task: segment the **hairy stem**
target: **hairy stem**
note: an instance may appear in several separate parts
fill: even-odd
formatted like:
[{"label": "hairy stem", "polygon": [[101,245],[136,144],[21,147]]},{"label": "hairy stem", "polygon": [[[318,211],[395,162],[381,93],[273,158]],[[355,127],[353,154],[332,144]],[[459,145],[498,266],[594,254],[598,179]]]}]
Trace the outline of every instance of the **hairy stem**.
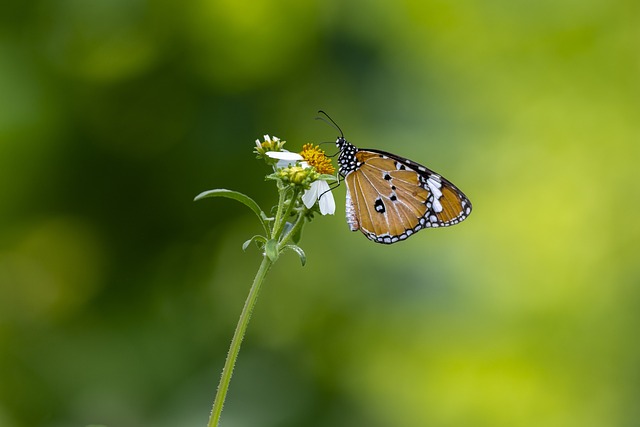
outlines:
[{"label": "hairy stem", "polygon": [[[272,238],[279,239],[283,231],[288,218],[294,206],[300,191],[297,187],[293,191],[293,196],[289,200],[288,206],[282,215],[278,224],[277,219],[274,225],[273,234]],[[278,212],[280,213],[280,208]]]},{"label": "hairy stem", "polygon": [[246,330],[262,284],[267,273],[272,264],[268,257],[265,255],[255,277],[241,314],[233,336],[227,357],[225,363],[207,427],[218,427],[224,403],[233,371]]}]

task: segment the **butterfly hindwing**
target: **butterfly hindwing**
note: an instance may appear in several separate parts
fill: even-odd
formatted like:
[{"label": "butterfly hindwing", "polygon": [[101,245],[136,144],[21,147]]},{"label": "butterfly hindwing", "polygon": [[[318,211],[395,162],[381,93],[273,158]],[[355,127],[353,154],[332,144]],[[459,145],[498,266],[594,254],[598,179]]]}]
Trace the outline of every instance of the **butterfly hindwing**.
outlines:
[{"label": "butterfly hindwing", "polygon": [[405,230],[404,224],[412,215],[409,208],[403,204],[389,187],[389,192],[383,191],[383,186],[376,174],[372,173],[365,167],[360,173],[354,173],[348,176],[348,186],[352,188],[352,201],[359,216],[357,220],[362,231],[369,236],[378,235],[401,235]]},{"label": "butterfly hindwing", "polygon": [[[376,156],[363,163],[356,173],[352,173],[348,178],[352,185],[346,184],[351,187],[356,195],[355,202],[357,207],[356,211],[360,213],[360,219],[361,229],[369,236],[401,236],[407,228],[406,224],[426,214],[426,205],[418,200],[427,198],[428,192],[420,187],[415,176],[400,176],[412,174],[411,172],[403,171],[387,171],[382,167],[386,166]],[[362,154],[365,152],[359,152],[357,157]]]},{"label": "butterfly hindwing", "polygon": [[347,220],[352,230],[360,230],[371,240],[381,243],[393,243],[405,239],[414,233],[424,228],[448,226],[455,224],[465,219],[471,211],[471,204],[467,197],[449,181],[427,168],[410,160],[382,151],[370,149],[358,149],[339,137],[338,146],[341,150],[340,162],[340,173],[344,175],[347,188]]}]

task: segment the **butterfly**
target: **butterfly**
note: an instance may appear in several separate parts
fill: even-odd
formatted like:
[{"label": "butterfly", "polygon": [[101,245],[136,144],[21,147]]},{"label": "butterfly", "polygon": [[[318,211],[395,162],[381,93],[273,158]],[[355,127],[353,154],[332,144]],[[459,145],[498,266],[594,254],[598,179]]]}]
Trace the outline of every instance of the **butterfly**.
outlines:
[{"label": "butterfly", "polygon": [[[459,223],[468,217],[472,209],[472,204],[465,194],[449,181],[435,172],[411,160],[388,152],[372,149],[360,149],[347,141],[339,127],[341,135],[336,141],[339,152],[338,160],[339,172],[346,184],[346,218],[351,231],[359,230],[368,238],[376,243],[391,244],[406,239],[422,229],[451,226]],[[329,116],[322,112],[334,123]]]}]

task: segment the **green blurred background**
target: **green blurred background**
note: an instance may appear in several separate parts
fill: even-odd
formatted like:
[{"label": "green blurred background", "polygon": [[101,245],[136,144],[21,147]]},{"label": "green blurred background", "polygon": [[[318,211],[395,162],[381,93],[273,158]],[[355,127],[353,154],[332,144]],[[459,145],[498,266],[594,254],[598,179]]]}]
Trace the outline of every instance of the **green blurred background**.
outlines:
[{"label": "green blurred background", "polygon": [[302,243],[309,261],[303,269],[295,255],[285,255],[269,275],[246,337],[223,415],[223,426],[294,427],[485,427],[628,427],[640,424],[640,262],[638,162],[640,158],[640,3],[634,0],[531,1],[339,1],[259,0],[248,3],[230,0],[39,0],[1,3],[0,14],[0,427],[126,426],[205,426],[231,335],[260,257],[255,248],[242,253],[241,242],[260,231],[256,220],[241,204],[221,199],[191,202],[196,193],[216,187],[245,191],[266,208],[276,203],[274,184],[263,181],[267,170],[251,153],[255,139],[267,133],[287,140],[290,151],[306,142],[335,141],[336,130],[314,119],[318,108],[328,111],[354,144],[409,156],[450,178],[471,198],[475,211],[461,226],[424,232],[395,246],[376,245],[348,229],[344,219],[344,188],[337,189],[337,215],[317,218],[306,230]]}]

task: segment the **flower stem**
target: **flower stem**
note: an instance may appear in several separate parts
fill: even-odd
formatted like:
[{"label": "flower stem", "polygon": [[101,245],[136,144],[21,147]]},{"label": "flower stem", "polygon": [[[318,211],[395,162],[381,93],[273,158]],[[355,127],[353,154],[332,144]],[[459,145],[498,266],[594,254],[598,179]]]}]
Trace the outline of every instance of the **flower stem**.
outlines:
[{"label": "flower stem", "polygon": [[243,339],[263,281],[273,262],[265,255],[255,277],[241,314],[233,336],[218,388],[207,427],[218,427],[221,414],[231,378],[241,345]]},{"label": "flower stem", "polygon": [[287,207],[283,214],[281,211],[280,206],[282,206],[282,203],[280,203],[278,213],[282,213],[278,223],[278,217],[274,225],[272,238],[279,240],[280,236],[281,236],[288,218],[294,206],[296,200],[300,191],[298,188],[294,188],[292,197],[290,199]]},{"label": "flower stem", "polygon": [[305,220],[305,213],[300,213],[293,226],[289,231],[281,240],[279,244],[279,248],[280,250],[285,247],[292,238],[299,230],[304,224]]},{"label": "flower stem", "polygon": [[281,187],[283,188],[279,188],[279,198],[277,210],[275,218],[273,225],[271,236],[272,239],[276,237],[278,229],[280,228],[280,224],[282,221],[283,212],[287,194],[289,189],[285,187]]}]

